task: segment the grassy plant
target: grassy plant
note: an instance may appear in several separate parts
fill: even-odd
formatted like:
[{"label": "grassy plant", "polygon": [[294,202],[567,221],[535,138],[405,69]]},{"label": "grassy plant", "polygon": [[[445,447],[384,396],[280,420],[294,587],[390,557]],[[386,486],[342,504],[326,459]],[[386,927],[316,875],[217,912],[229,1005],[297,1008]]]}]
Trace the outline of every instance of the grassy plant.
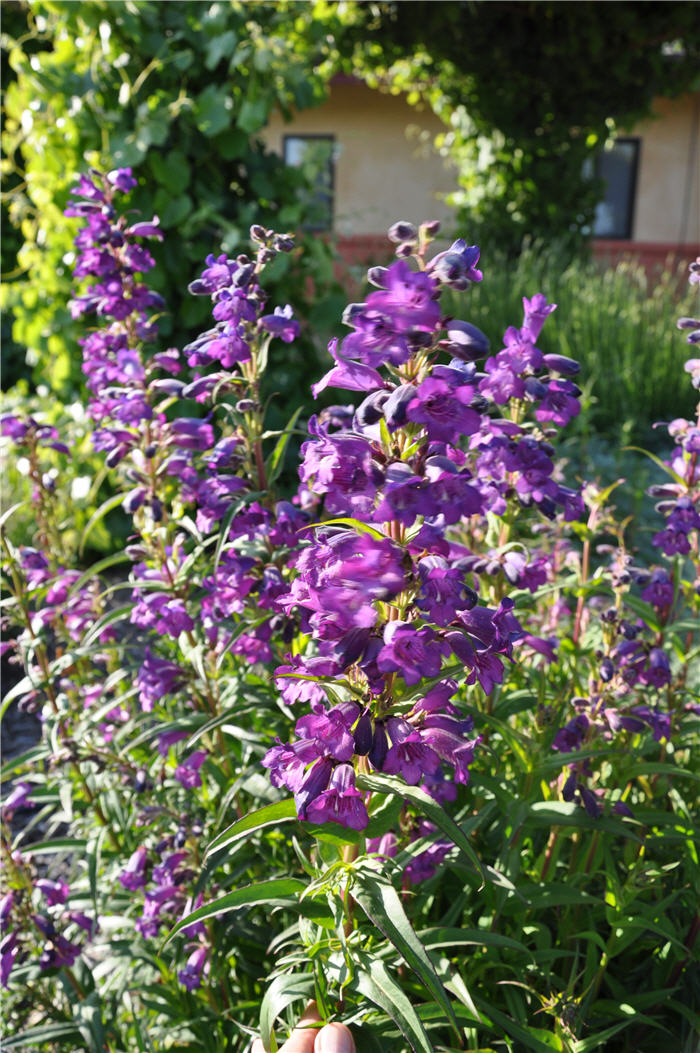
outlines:
[{"label": "grassy plant", "polygon": [[[677,314],[692,313],[690,294],[685,294],[682,270],[666,270],[650,278],[641,265],[626,261],[603,271],[595,263],[578,260],[568,261],[560,250],[533,242],[515,261],[490,252],[483,261],[488,280],[471,288],[466,317],[488,334],[495,352],[504,329],[520,316],[522,296],[540,291],[558,305],[557,323],[542,333],[542,351],[564,354],[580,362],[584,393],[582,416],[571,427],[584,439],[592,435],[606,435],[615,440],[640,442],[647,446],[657,445],[654,422],[693,414],[693,397],[682,368],[687,353],[675,331],[674,320]],[[447,312],[457,311],[456,299],[444,301]]]}]

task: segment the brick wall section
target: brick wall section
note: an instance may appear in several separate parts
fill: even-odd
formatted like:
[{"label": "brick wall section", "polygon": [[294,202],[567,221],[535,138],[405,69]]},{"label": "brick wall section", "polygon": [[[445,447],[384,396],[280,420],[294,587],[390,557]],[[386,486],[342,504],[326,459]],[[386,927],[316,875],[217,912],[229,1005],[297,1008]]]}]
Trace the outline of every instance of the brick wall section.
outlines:
[{"label": "brick wall section", "polygon": [[608,266],[612,266],[624,259],[638,261],[644,266],[649,276],[661,269],[675,269],[688,264],[700,256],[700,244],[686,244],[605,239],[593,239],[592,246],[594,259]]},{"label": "brick wall section", "polygon": [[[606,239],[594,239],[592,243],[593,258],[604,265],[613,266],[622,260],[634,260],[643,264],[650,276],[659,269],[664,269],[668,266],[674,269],[687,264],[700,256],[700,244],[690,243],[686,244]],[[339,256],[345,266],[340,269],[363,267],[380,264],[385,265],[394,258],[393,249],[385,234],[363,234],[337,238]]]}]

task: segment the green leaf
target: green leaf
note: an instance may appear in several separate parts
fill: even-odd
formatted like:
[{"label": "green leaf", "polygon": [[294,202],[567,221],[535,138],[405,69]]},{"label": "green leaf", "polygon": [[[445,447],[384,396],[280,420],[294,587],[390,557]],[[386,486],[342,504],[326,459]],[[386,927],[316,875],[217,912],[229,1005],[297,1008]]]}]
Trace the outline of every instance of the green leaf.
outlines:
[{"label": "green leaf", "polygon": [[234,30],[230,29],[214,36],[207,45],[204,63],[207,70],[212,71],[218,65],[222,58],[230,58],[232,55],[238,42],[238,36]]},{"label": "green leaf", "polygon": [[263,96],[255,100],[250,99],[246,99],[241,107],[237,120],[237,126],[246,133],[251,134],[263,128],[267,121],[269,107],[267,98]]},{"label": "green leaf", "polygon": [[314,989],[313,974],[285,974],[276,977],[266,991],[260,1009],[260,1034],[265,1050],[270,1050],[271,1037],[275,1021],[286,1008],[295,1001],[303,1000],[307,1001],[312,994]]},{"label": "green leaf", "polygon": [[344,525],[352,528],[361,533],[369,534],[379,540],[386,539],[387,536],[379,530],[359,520],[348,517],[339,517],[308,525],[305,529],[312,529],[318,527],[329,525]]},{"label": "green leaf", "polygon": [[9,1038],[3,1040],[5,1050],[38,1043],[47,1043],[62,1039],[80,1040],[82,1036],[78,1027],[72,1023],[58,1023],[49,1025],[33,1027]]},{"label": "green leaf", "polygon": [[530,1026],[526,1028],[517,1023],[508,1016],[495,1008],[489,1003],[482,999],[476,999],[480,1012],[483,1004],[485,1015],[490,1016],[494,1023],[498,1025],[508,1034],[522,1043],[523,1048],[538,1053],[551,1053],[552,1049],[560,1051],[564,1049],[558,1037],[552,1033]]},{"label": "green leaf", "polygon": [[424,947],[411,925],[395,889],[388,881],[364,869],[358,869],[353,875],[352,894],[367,916],[387,938],[417,975],[433,997],[442,1007],[457,1035],[459,1031],[447,993],[439,979]]},{"label": "green leaf", "polygon": [[110,567],[121,564],[126,562],[131,564],[132,560],[124,551],[110,556],[106,557],[94,564],[79,577],[71,586],[68,594],[72,596],[81,589],[84,584]]},{"label": "green leaf", "polygon": [[659,457],[651,452],[643,448],[632,445],[621,448],[622,452],[632,451],[641,453],[653,461],[663,472],[671,477],[680,487],[685,487],[685,482],[681,476],[676,472]]},{"label": "green leaf", "polygon": [[133,602],[110,611],[103,615],[96,621],[83,639],[82,644],[86,647],[90,645],[93,641],[97,639],[102,630],[114,624],[132,612],[133,608]]},{"label": "green leaf", "polygon": [[437,927],[421,931],[418,935],[425,947],[430,949],[444,947],[470,946],[499,947],[518,951],[532,957],[531,953],[524,944],[507,936],[487,930],[445,927]]},{"label": "green leaf", "polygon": [[274,878],[230,892],[216,900],[204,905],[183,918],[171,929],[161,947],[161,951],[175,935],[196,922],[203,921],[246,907],[262,903],[267,905],[283,903],[297,897],[307,886],[296,878]]},{"label": "green leaf", "polygon": [[290,799],[272,804],[248,814],[227,828],[212,841],[206,849],[204,856],[205,860],[213,854],[231,846],[254,831],[262,829],[268,826],[275,826],[280,823],[296,819],[297,815],[294,801]]},{"label": "green leaf", "polygon": [[435,800],[417,787],[410,786],[397,777],[383,774],[360,774],[356,780],[358,788],[374,792],[394,794],[412,802],[461,850],[478,871],[484,883],[486,879],[486,875],[479,858],[461,829]]},{"label": "green leaf", "polygon": [[397,1025],[415,1053],[433,1053],[433,1048],[417,1013],[403,990],[390,974],[383,963],[376,959],[364,958],[349,986],[357,989],[362,995],[389,1015]]},{"label": "green leaf", "polygon": [[233,99],[230,89],[226,87],[218,88],[211,84],[198,95],[195,106],[195,120],[198,128],[205,137],[213,137],[226,128],[231,122],[233,114]]},{"label": "green leaf", "polygon": [[87,844],[86,840],[82,838],[65,837],[63,838],[57,838],[30,845],[23,848],[23,854],[32,857],[43,854],[50,854],[70,850],[79,852],[84,849]]},{"label": "green leaf", "polygon": [[269,457],[266,466],[266,471],[269,485],[273,484],[281,472],[284,462],[284,457],[287,447],[295,426],[304,407],[299,407],[292,416]]},{"label": "green leaf", "polygon": [[112,496],[105,500],[91,516],[82,533],[79,545],[79,552],[82,556],[87,539],[94,528],[104,517],[108,513],[121,505],[124,499],[124,495],[120,493]]}]

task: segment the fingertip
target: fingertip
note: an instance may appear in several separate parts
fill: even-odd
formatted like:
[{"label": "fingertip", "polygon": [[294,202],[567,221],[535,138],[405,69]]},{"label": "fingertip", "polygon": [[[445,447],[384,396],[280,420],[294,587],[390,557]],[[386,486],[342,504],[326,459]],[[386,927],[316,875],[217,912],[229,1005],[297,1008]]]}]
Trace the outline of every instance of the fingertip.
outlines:
[{"label": "fingertip", "polygon": [[314,1047],[314,1053],[355,1053],[355,1045],[353,1037],[347,1026],[341,1023],[335,1022],[324,1026],[317,1034]]},{"label": "fingertip", "polygon": [[256,1038],[253,1042],[250,1049],[250,1053],[265,1053],[263,1044],[261,1038]]}]

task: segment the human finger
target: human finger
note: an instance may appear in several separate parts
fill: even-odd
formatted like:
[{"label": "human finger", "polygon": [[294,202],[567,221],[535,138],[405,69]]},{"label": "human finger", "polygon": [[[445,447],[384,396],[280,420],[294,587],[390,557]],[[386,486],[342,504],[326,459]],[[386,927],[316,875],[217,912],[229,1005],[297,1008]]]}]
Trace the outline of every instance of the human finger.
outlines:
[{"label": "human finger", "polygon": [[314,1053],[314,1042],[319,1030],[312,1025],[321,1021],[315,1002],[310,1002],[291,1034],[289,1038],[280,1049],[279,1053]]},{"label": "human finger", "polygon": [[326,1025],[317,1032],[313,1049],[315,1053],[355,1053],[355,1044],[350,1030],[342,1023],[335,1022]]}]

